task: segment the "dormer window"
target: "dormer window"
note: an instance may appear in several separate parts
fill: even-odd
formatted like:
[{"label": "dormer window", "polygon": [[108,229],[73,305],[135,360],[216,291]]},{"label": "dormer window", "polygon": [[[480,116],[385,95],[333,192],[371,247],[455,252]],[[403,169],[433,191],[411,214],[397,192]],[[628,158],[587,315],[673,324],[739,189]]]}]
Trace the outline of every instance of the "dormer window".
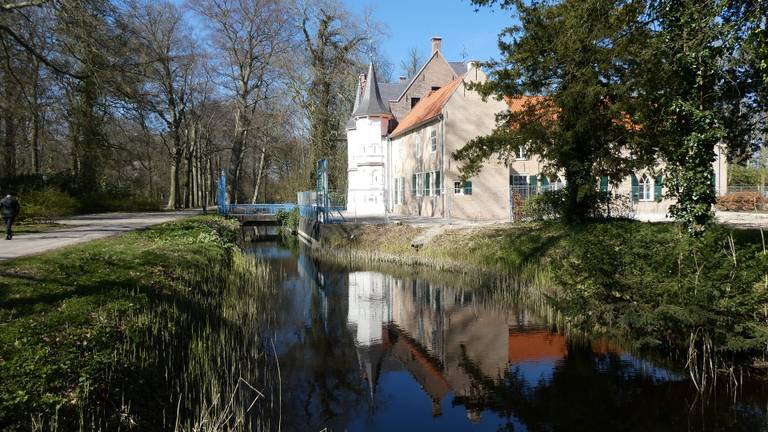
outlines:
[{"label": "dormer window", "polygon": [[411,108],[414,108],[420,100],[420,98],[416,97],[412,97],[411,100]]},{"label": "dormer window", "polygon": [[433,92],[437,91],[442,87],[438,86],[432,86],[431,89]]}]

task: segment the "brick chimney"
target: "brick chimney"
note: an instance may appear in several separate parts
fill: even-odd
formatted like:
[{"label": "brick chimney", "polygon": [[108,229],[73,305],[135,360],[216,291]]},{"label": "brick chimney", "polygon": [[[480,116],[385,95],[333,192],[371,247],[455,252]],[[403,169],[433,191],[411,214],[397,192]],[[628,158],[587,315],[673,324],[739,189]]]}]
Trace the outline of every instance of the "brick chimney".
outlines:
[{"label": "brick chimney", "polygon": [[441,47],[442,38],[438,36],[436,36],[431,38],[431,48],[432,48],[431,52],[433,55],[436,51],[440,51]]}]

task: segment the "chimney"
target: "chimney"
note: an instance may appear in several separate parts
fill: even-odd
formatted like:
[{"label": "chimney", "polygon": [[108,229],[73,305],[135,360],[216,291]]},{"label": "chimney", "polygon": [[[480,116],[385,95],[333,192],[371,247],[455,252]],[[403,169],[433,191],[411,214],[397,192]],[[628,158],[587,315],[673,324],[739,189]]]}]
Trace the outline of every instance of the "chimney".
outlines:
[{"label": "chimney", "polygon": [[433,55],[436,51],[440,51],[442,38],[438,36],[436,36],[431,38],[431,45],[432,49],[431,52]]},{"label": "chimney", "polygon": [[406,81],[407,77],[405,76],[399,76],[399,81],[400,83],[404,83]]}]

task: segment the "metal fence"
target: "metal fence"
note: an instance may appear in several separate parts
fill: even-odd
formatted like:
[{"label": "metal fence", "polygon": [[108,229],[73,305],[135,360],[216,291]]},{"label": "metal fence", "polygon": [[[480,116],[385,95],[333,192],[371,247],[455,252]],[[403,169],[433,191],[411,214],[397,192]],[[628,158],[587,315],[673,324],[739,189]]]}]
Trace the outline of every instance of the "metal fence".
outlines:
[{"label": "metal fence", "polygon": [[747,185],[742,184],[738,185],[728,185],[727,189],[728,193],[737,192],[760,192],[763,196],[768,197],[768,186],[762,185]]}]

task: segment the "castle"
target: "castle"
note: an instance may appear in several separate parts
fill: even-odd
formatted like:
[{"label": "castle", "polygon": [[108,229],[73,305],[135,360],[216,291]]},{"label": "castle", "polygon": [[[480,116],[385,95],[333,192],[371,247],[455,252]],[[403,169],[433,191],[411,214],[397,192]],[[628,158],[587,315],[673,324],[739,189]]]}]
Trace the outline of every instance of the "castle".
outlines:
[{"label": "castle", "polygon": [[[379,216],[393,214],[476,220],[512,220],[516,196],[526,196],[564,187],[567,180],[564,176],[543,176],[543,161],[521,147],[512,161],[489,160],[478,175],[465,182],[460,181],[459,164],[450,155],[476,137],[490,134],[495,126],[495,115],[506,110],[521,109],[527,97],[483,100],[478,93],[466,87],[469,83],[486,81],[487,77],[475,62],[449,62],[441,52],[442,38],[434,37],[431,41],[431,55],[424,65],[410,78],[401,77],[398,83],[379,82],[372,63],[366,75],[361,75],[352,114],[347,124],[348,170],[347,213],[352,216]],[[631,216],[643,220],[665,220],[672,202],[664,197],[663,162],[656,167],[634,173],[618,184],[609,184],[607,178],[595,179],[602,191],[627,196],[631,206]],[[714,149],[716,156],[713,182],[718,195],[725,194],[727,189],[727,163],[724,147],[719,145]]]}]

